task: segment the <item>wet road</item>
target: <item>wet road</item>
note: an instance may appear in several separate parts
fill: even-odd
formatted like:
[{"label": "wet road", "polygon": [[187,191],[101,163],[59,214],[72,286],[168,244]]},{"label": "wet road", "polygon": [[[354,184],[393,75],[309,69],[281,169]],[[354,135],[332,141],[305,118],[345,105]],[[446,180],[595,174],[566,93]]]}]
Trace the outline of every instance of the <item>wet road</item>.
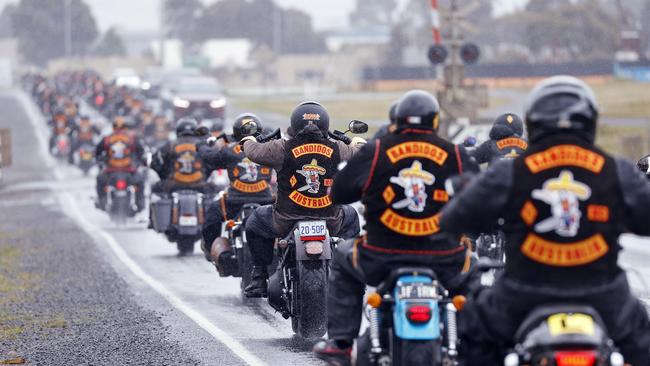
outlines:
[{"label": "wet road", "polygon": [[[311,343],[294,336],[289,322],[276,313],[262,300],[246,301],[241,298],[238,279],[218,277],[213,267],[205,261],[198,248],[195,255],[177,259],[175,245],[168,243],[164,237],[146,229],[145,215],[124,227],[114,226],[105,214],[95,209],[92,201],[94,194],[94,178],[83,177],[77,169],[51,160],[45,153],[47,129],[31,103],[20,93],[3,94],[0,98],[0,104],[6,107],[5,113],[22,115],[26,110],[29,121],[12,121],[17,150],[16,167],[12,168],[1,188],[0,206],[26,192],[35,189],[42,190],[44,196],[36,199],[68,215],[79,237],[90,238],[94,244],[91,249],[102,263],[109,263],[112,275],[119,276],[121,287],[115,296],[131,295],[135,314],[157,314],[158,321],[152,319],[150,325],[158,335],[148,352],[158,347],[169,351],[169,364],[197,363],[211,365],[321,365],[310,353]],[[636,291],[647,300],[650,296],[642,282],[650,282],[650,240],[628,237],[622,241],[625,248],[623,259],[626,266],[632,269],[630,277]],[[38,225],[52,231],[61,230],[56,220],[41,220]],[[141,364],[151,364],[144,354]],[[25,227],[33,222],[24,222]]]}]

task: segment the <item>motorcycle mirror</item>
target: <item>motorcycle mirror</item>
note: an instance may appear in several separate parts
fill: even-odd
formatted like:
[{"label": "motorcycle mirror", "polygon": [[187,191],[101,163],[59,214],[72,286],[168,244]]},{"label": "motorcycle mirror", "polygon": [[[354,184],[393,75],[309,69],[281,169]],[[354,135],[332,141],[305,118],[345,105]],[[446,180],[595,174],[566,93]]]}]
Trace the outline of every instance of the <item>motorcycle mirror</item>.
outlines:
[{"label": "motorcycle mirror", "polygon": [[364,122],[357,120],[351,120],[349,124],[349,131],[354,134],[363,134],[367,132],[368,130],[368,124]]},{"label": "motorcycle mirror", "polygon": [[209,146],[215,146],[217,141],[219,137],[220,136],[216,137],[212,136],[213,137],[209,137],[206,141]]},{"label": "motorcycle mirror", "polygon": [[199,126],[196,130],[196,135],[199,136],[206,136],[210,134],[210,130],[205,126]]},{"label": "motorcycle mirror", "polygon": [[263,132],[255,121],[251,121],[249,122],[241,125],[241,135],[244,136],[254,136],[258,134],[262,134]]}]

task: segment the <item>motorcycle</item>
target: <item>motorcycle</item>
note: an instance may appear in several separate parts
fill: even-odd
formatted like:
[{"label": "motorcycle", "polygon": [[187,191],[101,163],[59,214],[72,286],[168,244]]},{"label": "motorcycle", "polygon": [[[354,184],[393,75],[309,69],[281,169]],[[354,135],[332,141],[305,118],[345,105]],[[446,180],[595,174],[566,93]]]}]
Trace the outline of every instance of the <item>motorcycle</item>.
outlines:
[{"label": "motorcycle", "polygon": [[[606,327],[601,317],[593,307],[584,304],[556,303],[554,304],[542,304],[532,310],[524,320],[515,334],[515,347],[504,357],[504,366],[545,366],[549,365],[564,366],[572,365],[585,366],[621,366],[625,364],[624,358],[608,335]],[[487,260],[480,260],[477,269],[484,272],[491,270],[503,268],[503,263]]]},{"label": "motorcycle", "polygon": [[456,315],[458,309],[464,304],[465,298],[460,296],[450,299],[446,290],[440,285],[434,272],[429,268],[420,268],[414,267],[395,270],[368,297],[366,314],[369,324],[365,333],[357,339],[355,351],[353,357],[356,365],[380,365],[384,366],[395,365],[453,366],[458,365],[458,340]]},{"label": "motorcycle", "polygon": [[327,319],[327,281],[329,274],[329,262],[332,257],[332,251],[336,244],[336,239],[330,237],[325,221],[299,221],[286,237],[277,242],[277,249],[278,263],[277,270],[269,277],[268,294],[268,303],[286,319],[291,318],[293,331],[305,338],[313,338],[325,335]]},{"label": "motorcycle", "polygon": [[249,203],[243,205],[239,212],[234,220],[229,220],[222,223],[221,237],[217,238],[215,244],[212,246],[211,255],[219,272],[220,276],[224,277],[228,276],[241,277],[241,281],[240,286],[242,291],[248,286],[251,280],[252,262],[252,256],[247,244],[244,222],[260,205],[255,203]]},{"label": "motorcycle", "polygon": [[[325,221],[316,220],[312,221],[297,221],[287,236],[277,241],[276,250],[278,265],[276,271],[270,276],[268,284],[268,301],[271,307],[280,312],[285,319],[291,318],[293,331],[305,338],[313,338],[322,336],[326,333],[327,313],[327,281],[329,274],[329,263],[332,257],[332,252],[338,240],[331,237]],[[342,141],[347,144],[351,143],[351,139],[345,135],[348,131],[356,134],[368,132],[368,125],[360,121],[354,120],[349,123],[349,128],[346,132],[335,131],[329,133],[330,138]],[[278,129],[269,135],[258,138],[261,143],[282,137]]]},{"label": "motorcycle", "polygon": [[151,209],[153,225],[155,232],[164,233],[169,241],[177,244],[177,248],[180,256],[191,254],[194,250],[194,245],[201,237],[202,226],[205,221],[205,215],[204,194],[190,190],[179,190],[167,195],[152,194],[151,199]]},{"label": "motorcycle", "polygon": [[75,155],[74,160],[75,164],[80,168],[84,175],[88,175],[89,171],[94,165],[94,147],[89,143],[84,143],[75,151]]},{"label": "motorcycle", "polygon": [[106,191],[106,203],[104,209],[109,215],[112,221],[122,225],[126,223],[127,218],[132,217],[139,211],[136,202],[136,193],[137,189],[136,185],[132,184],[131,173],[125,172],[115,172],[110,174],[109,179],[109,184],[105,187]]},{"label": "motorcycle", "polygon": [[68,159],[70,153],[71,145],[71,141],[68,133],[57,134],[54,138],[54,142],[51,151],[52,155],[58,159]]}]

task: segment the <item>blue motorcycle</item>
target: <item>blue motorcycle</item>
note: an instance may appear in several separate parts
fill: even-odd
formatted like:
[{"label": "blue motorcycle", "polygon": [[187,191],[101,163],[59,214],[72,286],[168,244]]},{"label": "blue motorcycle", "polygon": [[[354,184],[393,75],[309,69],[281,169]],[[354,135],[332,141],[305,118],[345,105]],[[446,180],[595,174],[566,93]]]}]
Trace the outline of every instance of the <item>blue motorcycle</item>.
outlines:
[{"label": "blue motorcycle", "polygon": [[356,365],[376,365],[387,366],[392,365],[453,366],[458,364],[458,342],[456,317],[457,309],[463,303],[464,297],[449,298],[448,292],[441,286],[434,272],[428,268],[402,268],[392,272],[385,281],[378,286],[375,293],[369,294],[367,301],[367,315],[369,322],[368,330],[357,341],[357,345],[352,359]]}]

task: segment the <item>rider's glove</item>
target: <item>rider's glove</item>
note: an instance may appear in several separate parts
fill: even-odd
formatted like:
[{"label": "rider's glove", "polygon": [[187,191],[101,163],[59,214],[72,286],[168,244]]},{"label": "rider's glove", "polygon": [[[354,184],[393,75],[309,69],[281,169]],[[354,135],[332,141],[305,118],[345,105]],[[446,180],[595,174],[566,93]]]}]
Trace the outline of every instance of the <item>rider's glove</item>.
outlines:
[{"label": "rider's glove", "polygon": [[242,148],[243,150],[243,147],[246,141],[252,141],[257,142],[257,138],[253,136],[245,136],[247,137],[243,137],[240,141],[239,144]]},{"label": "rider's glove", "polygon": [[357,136],[353,137],[352,136],[351,144],[349,145],[355,146],[364,145],[368,142],[366,140],[360,137],[355,137]]}]

